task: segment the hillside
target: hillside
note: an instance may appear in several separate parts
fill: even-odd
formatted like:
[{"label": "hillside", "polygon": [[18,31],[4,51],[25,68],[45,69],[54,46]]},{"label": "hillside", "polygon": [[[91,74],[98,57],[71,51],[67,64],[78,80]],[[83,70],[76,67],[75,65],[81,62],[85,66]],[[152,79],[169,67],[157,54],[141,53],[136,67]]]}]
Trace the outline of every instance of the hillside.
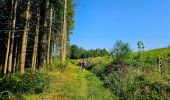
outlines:
[{"label": "hillside", "polygon": [[[149,54],[155,57],[157,56],[157,57],[170,56],[170,48],[158,48],[156,49],[155,49],[144,51],[144,55],[148,55]],[[137,52],[133,52],[133,55],[137,55]]]},{"label": "hillside", "polygon": [[[151,62],[156,64],[156,60],[158,57],[162,58],[165,64],[167,70],[170,74],[170,61],[169,63],[170,59],[170,48],[169,47],[167,48],[159,48],[151,50],[145,51],[144,50],[143,56],[142,54],[143,59],[147,59],[151,60]],[[133,52],[132,55],[133,57],[137,56],[137,52]]]}]

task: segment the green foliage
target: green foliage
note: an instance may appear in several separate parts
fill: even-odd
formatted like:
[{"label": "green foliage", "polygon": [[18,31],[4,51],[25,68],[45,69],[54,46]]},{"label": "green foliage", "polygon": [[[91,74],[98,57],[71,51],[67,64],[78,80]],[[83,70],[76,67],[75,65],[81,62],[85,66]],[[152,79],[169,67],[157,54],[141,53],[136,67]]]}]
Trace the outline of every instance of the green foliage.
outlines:
[{"label": "green foliage", "polygon": [[138,76],[137,75],[136,80],[138,82],[134,83],[134,86],[137,88],[134,88],[135,93],[136,92],[135,96],[137,97],[135,98],[148,99],[166,99],[170,98],[170,94],[169,96],[170,90],[169,92],[170,88],[170,84],[169,86],[168,84],[161,81],[160,81],[151,82],[145,78],[145,76]]},{"label": "green foliage", "polygon": [[138,52],[141,53],[145,52],[144,51],[144,47],[145,49],[144,44],[142,41],[138,41],[137,44],[138,48]]},{"label": "green foliage", "polygon": [[[108,66],[110,66],[110,62],[111,63],[113,59],[110,57],[106,57],[102,58],[95,63],[93,64],[89,64],[89,67],[92,67],[88,69],[91,69],[92,72],[102,79],[105,75],[104,73],[105,73],[107,65]],[[93,62],[88,62],[91,63]]]},{"label": "green foliage", "polygon": [[122,41],[123,40],[120,40],[116,41],[116,42],[111,50],[111,55],[116,58],[116,62],[119,64],[123,64],[127,58],[128,58],[131,51],[129,44]]},{"label": "green foliage", "polygon": [[[118,97],[120,97],[117,99],[125,100],[123,99],[127,100],[142,99],[147,100],[151,99],[156,100],[165,100],[170,98],[170,87],[169,74],[165,73],[161,74],[158,70],[160,69],[154,65],[153,64],[153,57],[149,55],[148,54],[146,58],[144,58],[143,68],[142,66],[140,70],[140,68],[134,67],[134,63],[136,63],[137,62],[135,58],[132,56],[126,60],[129,60],[128,63],[127,71],[125,73],[120,70],[115,70],[116,66],[114,63],[110,63],[112,62],[106,64],[105,61],[110,61],[107,58],[92,60],[96,62],[89,62],[92,64],[88,64],[91,66],[92,65],[91,71],[104,81],[104,86],[112,91],[112,93]],[[110,71],[108,74],[107,71]],[[149,67],[144,67],[147,66]]]},{"label": "green foliage", "polygon": [[82,48],[77,46],[78,45],[72,45],[71,48],[71,55],[70,59],[80,59],[85,58],[96,57],[100,57],[109,56],[109,54],[107,50],[105,49],[96,49],[92,50],[94,49],[88,50],[86,50]]},{"label": "green foliage", "polygon": [[131,89],[132,87],[133,89],[133,84],[134,80],[133,77],[127,76],[126,78],[122,78],[119,72],[116,72],[112,73],[105,77],[105,87],[108,88],[109,88],[114,92],[112,93],[119,97],[119,99],[127,99],[132,97],[133,90],[132,92]]},{"label": "green foliage", "polygon": [[72,30],[74,29],[74,23],[75,9],[74,11],[75,5],[75,1],[73,0],[67,0],[68,4],[67,2],[67,10],[68,8],[67,13],[67,29],[68,35],[72,34]]},{"label": "green foliage", "polygon": [[67,61],[63,62],[58,59],[54,59],[54,60],[50,62],[47,66],[47,70],[49,71],[56,70],[63,71],[68,65],[69,61]]},{"label": "green foliage", "polygon": [[[138,52],[137,56],[135,57],[135,60],[136,60],[136,65],[135,66],[139,68],[139,67],[142,67],[145,66],[144,59],[143,59],[143,53],[144,53],[144,43],[142,41],[139,41],[137,42]],[[137,66],[136,65],[137,65]]]},{"label": "green foliage", "polygon": [[41,73],[34,73],[36,74],[27,73],[22,77],[20,77],[19,72],[18,74],[12,75],[8,77],[5,77],[0,83],[0,99],[6,98],[7,97],[11,95],[9,94],[13,94],[14,97],[17,96],[21,97],[23,93],[24,94],[28,94],[33,93],[33,94],[38,93],[42,93],[45,88],[47,88],[48,84],[49,84],[50,78],[47,74]]},{"label": "green foliage", "polygon": [[80,54],[81,50],[79,49],[77,45],[72,45],[71,48],[71,54],[70,58],[72,59],[76,59],[80,58]]}]

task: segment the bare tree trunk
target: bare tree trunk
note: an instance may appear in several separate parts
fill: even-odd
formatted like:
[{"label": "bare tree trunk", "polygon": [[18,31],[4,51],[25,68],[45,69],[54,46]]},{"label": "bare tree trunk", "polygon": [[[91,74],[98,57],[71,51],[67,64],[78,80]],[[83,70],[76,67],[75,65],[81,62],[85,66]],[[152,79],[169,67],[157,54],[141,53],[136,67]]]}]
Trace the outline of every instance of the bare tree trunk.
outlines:
[{"label": "bare tree trunk", "polygon": [[53,16],[53,8],[51,3],[50,7],[51,5],[50,10],[50,25],[49,30],[48,39],[47,52],[47,63],[49,63],[50,59],[50,55],[51,41],[51,34],[52,30]]},{"label": "bare tree trunk", "polygon": [[12,0],[13,3],[12,8],[13,8],[12,13],[13,11],[12,18],[12,29],[11,40],[11,44],[9,53],[9,57],[8,68],[8,72],[11,73],[12,69],[12,63],[13,53],[14,39],[15,30],[16,18],[17,2],[17,0]]},{"label": "bare tree trunk", "polygon": [[8,35],[8,39],[7,48],[5,60],[4,71],[3,73],[6,74],[7,70],[8,60],[9,55],[10,43],[11,32],[9,32]]},{"label": "bare tree trunk", "polygon": [[53,56],[54,52],[53,54],[54,42],[54,34],[53,29],[51,33],[52,33],[51,36],[52,34],[51,39],[52,40],[50,46],[51,44],[50,53],[50,59],[53,60]]},{"label": "bare tree trunk", "polygon": [[35,68],[37,61],[37,51],[38,47],[39,37],[38,38],[39,34],[39,23],[40,17],[39,19],[39,15],[37,12],[37,18],[38,16],[37,21],[37,23],[35,33],[34,42],[34,46],[32,60],[32,72],[34,73],[36,70],[36,66]]},{"label": "bare tree trunk", "polygon": [[40,27],[41,25],[40,30],[39,41],[39,45],[38,60],[38,69],[42,68],[46,62],[46,21],[47,13],[46,15],[47,10],[46,6],[47,8],[47,1],[45,0],[41,0],[41,4],[40,15],[41,16],[40,23]]},{"label": "bare tree trunk", "polygon": [[[52,55],[53,57],[53,51],[54,45],[53,47],[54,43],[54,30],[50,30],[52,31],[51,34],[52,32],[51,37],[51,41],[52,39],[50,46],[51,47],[50,50],[50,59],[53,60]],[[54,18],[54,15],[53,16]]]},{"label": "bare tree trunk", "polygon": [[64,7],[63,20],[63,26],[62,31],[61,44],[61,49],[60,47],[61,51],[61,60],[64,61],[66,60],[66,56],[67,44],[66,46],[67,42],[67,0],[64,0]]},{"label": "bare tree trunk", "polygon": [[[19,69],[19,64],[20,64],[20,52],[19,51],[21,51],[21,48],[18,46],[17,61],[16,61],[16,70],[18,70]],[[19,45],[19,44],[18,44]]]},{"label": "bare tree trunk", "polygon": [[14,57],[15,55],[14,59],[13,70],[14,73],[16,71],[17,59],[18,53],[18,38],[16,42],[17,42],[16,44],[15,51]]},{"label": "bare tree trunk", "polygon": [[29,22],[30,10],[30,0],[27,0],[26,8],[25,15],[26,13],[25,18],[25,23],[24,30],[22,38],[22,42],[21,53],[20,64],[20,68],[21,76],[23,76],[24,72],[25,63],[26,57],[27,41],[28,33],[29,26],[29,24],[28,20]]}]

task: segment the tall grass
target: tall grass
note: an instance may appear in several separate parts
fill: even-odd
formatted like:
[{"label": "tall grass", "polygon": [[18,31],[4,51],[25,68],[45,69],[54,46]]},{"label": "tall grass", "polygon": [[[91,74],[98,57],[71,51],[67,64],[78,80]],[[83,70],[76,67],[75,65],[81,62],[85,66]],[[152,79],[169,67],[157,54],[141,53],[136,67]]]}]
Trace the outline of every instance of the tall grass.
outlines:
[{"label": "tall grass", "polygon": [[127,67],[127,72],[126,70],[123,74],[114,64],[115,63],[110,62],[110,64],[108,63],[104,63],[110,61],[110,59],[104,58],[102,60],[100,59],[96,59],[94,63],[92,61],[90,65],[92,65],[91,71],[97,75],[105,83],[104,86],[112,91],[112,93],[118,97],[118,99],[129,100],[137,99],[148,100],[152,99],[153,100],[160,100],[165,99],[163,100],[170,99],[170,81],[169,79],[170,75],[166,73],[167,72],[161,74],[161,73],[159,70],[158,66],[154,65],[147,67],[137,67],[132,65],[134,64],[128,64]]}]

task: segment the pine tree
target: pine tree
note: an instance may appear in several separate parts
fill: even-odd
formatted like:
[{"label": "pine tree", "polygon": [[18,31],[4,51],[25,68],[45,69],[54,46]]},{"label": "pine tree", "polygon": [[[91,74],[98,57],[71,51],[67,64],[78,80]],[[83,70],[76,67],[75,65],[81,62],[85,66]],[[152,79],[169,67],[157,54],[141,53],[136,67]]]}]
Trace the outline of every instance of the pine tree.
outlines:
[{"label": "pine tree", "polygon": [[27,0],[25,14],[25,21],[24,30],[22,38],[21,53],[20,63],[20,67],[21,77],[24,73],[25,63],[26,55],[27,43],[28,35],[29,27],[29,23],[30,9],[30,0]]}]

